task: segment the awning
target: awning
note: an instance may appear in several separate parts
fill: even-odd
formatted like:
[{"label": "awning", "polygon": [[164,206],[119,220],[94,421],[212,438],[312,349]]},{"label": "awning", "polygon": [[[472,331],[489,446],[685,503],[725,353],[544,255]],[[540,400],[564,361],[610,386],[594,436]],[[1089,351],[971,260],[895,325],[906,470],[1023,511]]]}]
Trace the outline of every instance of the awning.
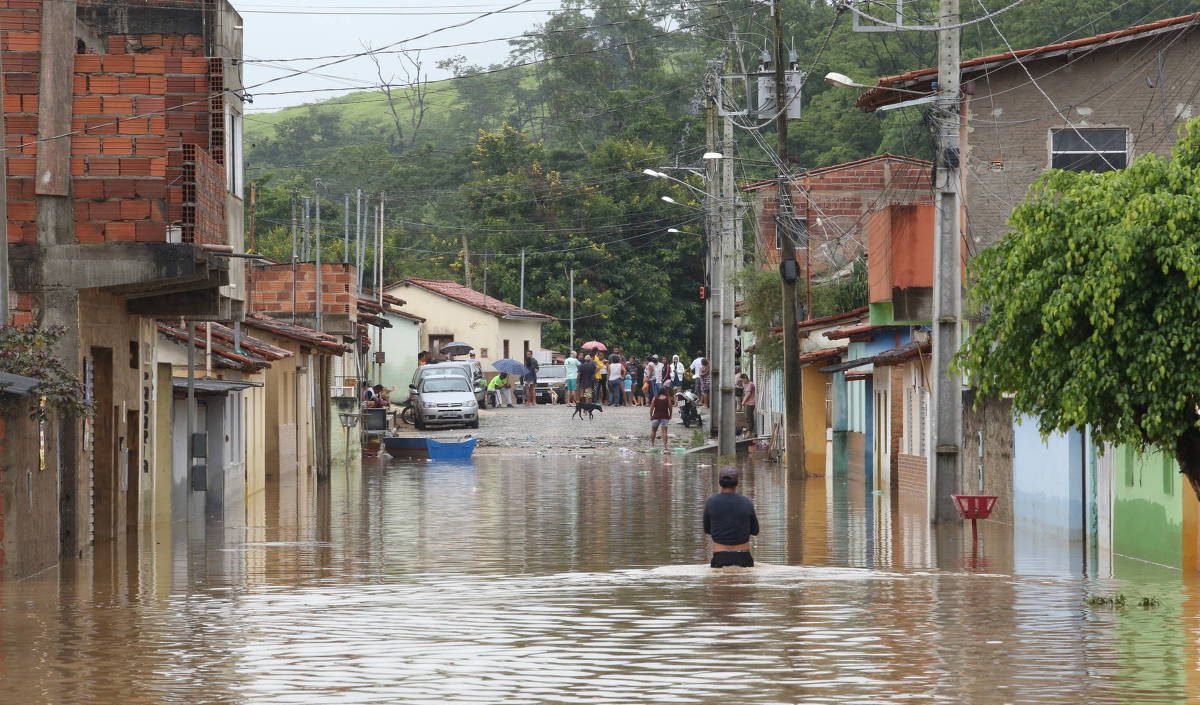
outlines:
[{"label": "awning", "polygon": [[0,372],[0,394],[6,394],[18,396],[26,396],[42,382],[38,379],[6,372]]},{"label": "awning", "polygon": [[839,372],[857,367],[868,365],[873,363],[875,358],[873,357],[860,358],[839,363],[819,368],[820,372],[828,374]]},{"label": "awning", "polygon": [[[196,378],[194,382],[195,391],[199,393],[214,393],[221,394],[243,390],[252,387],[262,387],[263,383],[246,381],[237,381],[203,378],[205,379]],[[186,390],[188,386],[188,378],[172,377],[172,388]]]}]

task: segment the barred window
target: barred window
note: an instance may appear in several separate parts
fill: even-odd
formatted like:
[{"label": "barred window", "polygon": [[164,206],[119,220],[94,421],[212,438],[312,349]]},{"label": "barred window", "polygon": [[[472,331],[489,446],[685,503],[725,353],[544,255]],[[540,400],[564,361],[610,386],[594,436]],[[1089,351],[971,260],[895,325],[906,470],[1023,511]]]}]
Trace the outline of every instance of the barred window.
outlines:
[{"label": "barred window", "polygon": [[1128,130],[1124,128],[1062,128],[1051,130],[1051,167],[1072,171],[1081,171],[1101,172],[1124,169],[1128,162]]}]

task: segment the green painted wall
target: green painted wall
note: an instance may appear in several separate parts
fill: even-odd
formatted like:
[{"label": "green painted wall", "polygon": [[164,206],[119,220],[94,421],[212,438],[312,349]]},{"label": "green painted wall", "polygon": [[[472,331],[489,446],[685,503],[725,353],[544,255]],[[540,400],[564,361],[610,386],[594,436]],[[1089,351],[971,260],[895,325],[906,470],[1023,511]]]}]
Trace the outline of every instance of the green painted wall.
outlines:
[{"label": "green painted wall", "polygon": [[1114,449],[1116,473],[1114,481],[1113,536],[1114,552],[1121,555],[1178,567],[1182,565],[1182,541],[1183,515],[1181,499],[1183,489],[1182,478],[1173,459],[1159,452],[1138,454],[1131,447],[1119,446]]}]

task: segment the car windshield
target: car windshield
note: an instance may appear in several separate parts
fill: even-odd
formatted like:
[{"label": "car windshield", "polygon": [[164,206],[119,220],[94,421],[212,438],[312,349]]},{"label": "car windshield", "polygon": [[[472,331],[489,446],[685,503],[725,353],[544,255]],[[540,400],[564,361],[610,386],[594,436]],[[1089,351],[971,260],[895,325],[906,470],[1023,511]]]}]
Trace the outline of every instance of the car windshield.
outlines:
[{"label": "car windshield", "polygon": [[539,379],[548,379],[565,378],[566,374],[564,365],[545,365],[540,367],[537,375]]},{"label": "car windshield", "polygon": [[427,379],[422,383],[421,390],[424,393],[441,392],[469,392],[470,388],[466,380],[460,376],[449,376]]}]

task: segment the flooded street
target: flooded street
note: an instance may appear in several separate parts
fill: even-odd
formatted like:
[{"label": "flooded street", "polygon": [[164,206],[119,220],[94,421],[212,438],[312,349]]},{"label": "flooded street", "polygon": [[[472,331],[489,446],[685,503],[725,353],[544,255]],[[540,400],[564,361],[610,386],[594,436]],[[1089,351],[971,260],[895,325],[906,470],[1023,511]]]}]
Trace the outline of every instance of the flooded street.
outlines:
[{"label": "flooded street", "polygon": [[[128,557],[107,557],[0,586],[0,701],[7,703],[718,703],[1186,703],[1200,696],[1197,672],[1200,590],[1177,571],[1119,563],[1115,577],[1089,577],[1071,554],[1014,548],[1008,527],[986,524],[977,556],[971,557],[970,532],[947,526],[932,537],[924,516],[889,510],[886,499],[823,477],[789,485],[780,467],[747,467],[741,489],[756,502],[763,531],[755,546],[757,569],[716,573],[709,569],[699,522],[702,503],[717,485],[710,460],[615,451],[607,457],[479,457],[471,466],[379,461],[357,477],[335,477],[326,502],[311,487],[269,500],[250,526],[177,527]],[[1087,597],[1120,593],[1159,600],[1151,608],[1088,606]]]}]

